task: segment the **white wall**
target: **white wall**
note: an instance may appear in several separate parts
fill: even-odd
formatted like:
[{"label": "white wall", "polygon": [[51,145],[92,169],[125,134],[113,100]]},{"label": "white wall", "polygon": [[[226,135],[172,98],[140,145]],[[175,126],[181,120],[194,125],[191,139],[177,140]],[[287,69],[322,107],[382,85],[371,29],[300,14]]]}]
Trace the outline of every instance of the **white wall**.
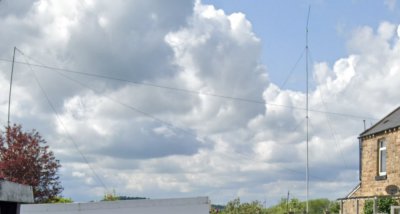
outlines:
[{"label": "white wall", "polygon": [[131,200],[123,201],[103,202],[83,203],[61,204],[29,204],[21,205],[21,214],[36,214],[40,213],[49,214],[107,214],[111,213],[114,214],[185,214],[209,214],[210,204],[208,197],[199,197],[197,198],[165,199],[149,200]]}]

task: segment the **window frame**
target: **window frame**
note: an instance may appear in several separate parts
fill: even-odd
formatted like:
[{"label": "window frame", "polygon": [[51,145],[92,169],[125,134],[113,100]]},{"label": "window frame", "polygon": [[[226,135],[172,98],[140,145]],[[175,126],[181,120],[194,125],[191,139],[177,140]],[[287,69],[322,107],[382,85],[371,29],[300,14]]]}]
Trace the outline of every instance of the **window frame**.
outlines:
[{"label": "window frame", "polygon": [[[386,139],[383,138],[378,140],[378,175],[381,176],[386,176],[387,174],[387,143]],[[381,162],[383,162],[382,159],[383,153],[385,153],[384,158],[385,158],[384,163]],[[386,169],[383,172],[382,168]],[[384,168],[383,165],[384,164],[385,164]]]}]

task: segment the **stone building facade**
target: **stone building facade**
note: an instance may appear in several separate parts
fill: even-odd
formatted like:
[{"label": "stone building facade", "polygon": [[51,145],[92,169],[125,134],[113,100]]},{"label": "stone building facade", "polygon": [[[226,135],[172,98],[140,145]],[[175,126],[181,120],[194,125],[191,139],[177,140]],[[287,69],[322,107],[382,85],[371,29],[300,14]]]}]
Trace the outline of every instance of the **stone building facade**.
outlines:
[{"label": "stone building facade", "polygon": [[364,205],[367,200],[373,200],[375,204],[378,197],[392,197],[398,200],[400,196],[399,190],[400,184],[400,107],[399,107],[370,128],[361,133],[359,137],[360,159],[360,182],[345,198],[339,199],[341,206],[341,214],[352,214],[363,213]]}]

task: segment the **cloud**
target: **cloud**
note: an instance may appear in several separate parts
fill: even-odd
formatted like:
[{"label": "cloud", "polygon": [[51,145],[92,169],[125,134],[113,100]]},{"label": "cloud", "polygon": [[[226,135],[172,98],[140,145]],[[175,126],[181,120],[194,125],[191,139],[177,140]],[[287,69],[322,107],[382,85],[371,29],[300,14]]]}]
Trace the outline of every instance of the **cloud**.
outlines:
[{"label": "cloud", "polygon": [[[314,73],[317,83],[316,87],[310,91],[310,169],[316,183],[311,182],[311,190],[313,195],[329,195],[329,192],[318,192],[318,183],[324,183],[329,186],[342,185],[342,195],[346,194],[345,188],[356,184],[357,180],[358,161],[357,157],[358,147],[357,134],[362,131],[362,118],[355,118],[331,114],[323,114],[313,111],[314,109],[332,112],[345,112],[350,115],[364,115],[368,125],[373,123],[399,105],[392,99],[400,95],[395,88],[398,75],[399,62],[395,59],[399,54],[399,40],[394,37],[394,25],[383,21],[376,32],[370,27],[361,27],[355,30],[348,44],[349,49],[353,54],[341,59],[338,59],[332,67],[323,62],[315,64]],[[293,169],[300,173],[302,166],[294,163],[305,163],[305,111],[271,105],[266,105],[265,113],[256,117],[250,121],[247,133],[251,132],[255,143],[253,149],[260,161],[281,164],[289,162],[286,173]],[[305,106],[305,96],[304,92],[281,89],[273,83],[263,93],[266,103],[300,107]],[[290,177],[299,182],[300,178]],[[346,174],[346,179],[340,176]],[[341,195],[336,190],[337,196]]]},{"label": "cloud", "polygon": [[[264,76],[265,68],[259,64],[259,59],[261,48],[259,39],[252,32],[251,25],[245,18],[244,14],[234,14],[227,16],[223,11],[214,9],[214,7],[202,5],[199,2],[195,7],[195,13],[193,17],[189,22],[189,26],[178,31],[171,33],[166,36],[166,41],[174,50],[174,59],[175,63],[181,70],[179,78],[184,81],[195,90],[213,94],[222,94],[237,97],[251,98],[260,100],[262,91],[268,83],[267,79]],[[243,126],[246,120],[262,112],[262,106],[253,105],[249,105],[228,100],[220,100],[207,97],[200,97],[201,101],[200,105],[196,109],[196,114],[191,116],[189,120],[192,125],[199,126],[200,129],[206,129],[223,130],[229,128],[234,128],[235,124]],[[237,111],[242,112],[237,115]]]},{"label": "cloud", "polygon": [[[233,96],[260,98],[267,81],[264,75],[265,69],[259,64],[260,42],[252,32],[251,25],[243,14],[237,13],[228,16],[212,7],[188,1],[173,4],[161,2],[112,3],[85,1],[71,1],[66,4],[42,0],[26,5],[26,9],[16,17],[13,13],[5,14],[1,24],[19,35],[5,34],[2,39],[8,44],[15,44],[24,54],[17,52],[17,61],[58,66],[80,71],[113,76],[124,79],[182,88],[209,93],[229,94]],[[33,127],[43,131],[50,144],[59,156],[65,168],[62,175],[77,182],[81,177],[84,163],[75,148],[74,143],[96,169],[102,164],[111,167],[104,169],[104,177],[118,169],[126,169],[133,165],[123,159],[135,162],[156,159],[152,174],[168,171],[161,163],[171,156],[188,160],[199,153],[203,154],[192,165],[180,166],[181,160],[174,164],[180,168],[195,168],[207,160],[214,147],[209,144],[219,137],[218,132],[227,132],[245,127],[248,119],[263,112],[263,105],[253,105],[202,95],[193,95],[115,81],[94,78],[70,73],[62,73],[40,67],[17,64],[13,97],[12,120],[24,123],[29,128]],[[38,85],[42,86],[59,117],[54,115]],[[44,115],[43,119],[48,125],[45,129],[37,125],[40,120],[31,115]],[[186,186],[193,184],[196,173],[192,173],[190,181],[183,179],[179,184]],[[5,45],[1,48],[3,57],[9,58],[9,50],[13,47]],[[8,66],[2,68],[2,81],[6,83]],[[97,179],[81,180],[92,188]],[[101,162],[104,157],[116,158],[105,163]],[[231,164],[217,161],[212,166]],[[199,171],[204,174],[208,169],[200,166]],[[67,182],[68,187],[74,188],[75,183]],[[31,81],[35,75],[40,82]],[[149,174],[141,172],[143,178]],[[197,36],[203,40],[196,42]],[[4,98],[2,106],[7,106]],[[127,165],[116,167],[119,163]],[[25,122],[32,120],[29,126]],[[138,162],[135,167],[142,167]],[[210,186],[212,181],[206,181]],[[120,174],[126,178],[130,176]]]},{"label": "cloud", "polygon": [[[90,168],[95,170],[106,186],[115,189],[118,194],[157,198],[209,195],[214,202],[223,203],[238,196],[246,200],[278,201],[289,189],[295,196],[305,198],[305,151],[306,145],[305,92],[281,88],[268,79],[269,70],[260,62],[262,42],[254,33],[250,22],[243,13],[227,14],[223,11],[197,1],[175,0],[171,1],[77,1],[59,2],[43,0],[33,1],[3,1],[10,10],[0,12],[0,27],[9,29],[8,33],[1,34],[0,57],[9,59],[15,45],[25,54],[17,53],[18,61],[50,65],[93,74],[86,75],[21,64],[16,64],[12,106],[12,121],[20,123],[27,129],[35,128],[42,133],[62,163],[61,176],[65,190],[64,195],[78,201],[100,199],[105,190]],[[311,197],[328,197],[333,199],[344,196],[358,181],[358,147],[357,134],[363,130],[363,118],[370,124],[397,107],[400,47],[399,39],[395,36],[396,24],[383,21],[376,30],[366,25],[355,29],[348,43],[349,55],[336,60],[332,65],[326,62],[316,62],[311,72],[315,82],[309,93]],[[0,61],[0,118],[6,118],[10,63]],[[33,76],[35,75],[57,114],[56,116]],[[94,78],[94,74],[116,78]],[[84,154],[90,166],[81,157],[80,152]]]},{"label": "cloud", "polygon": [[400,24],[397,28],[397,34],[400,39]]}]

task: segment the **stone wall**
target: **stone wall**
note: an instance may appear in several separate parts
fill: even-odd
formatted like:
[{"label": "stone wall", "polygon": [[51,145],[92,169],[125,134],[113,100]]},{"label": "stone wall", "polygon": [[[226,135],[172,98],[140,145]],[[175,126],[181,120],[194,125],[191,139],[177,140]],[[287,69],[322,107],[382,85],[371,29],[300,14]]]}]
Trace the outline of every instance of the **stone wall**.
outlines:
[{"label": "stone wall", "polygon": [[[374,196],[387,195],[385,188],[389,185],[393,185],[400,186],[400,131],[397,130],[393,132],[387,132],[379,135],[375,135],[362,141],[362,163],[361,186],[359,190],[358,195],[363,196]],[[386,179],[380,180],[375,178],[378,176],[378,140],[383,138],[386,140],[386,152],[387,156],[386,163]]]},{"label": "stone wall", "polygon": [[343,201],[342,208],[342,213],[340,214],[351,214],[364,213],[363,210],[365,202],[365,199],[351,199]]},{"label": "stone wall", "polygon": [[[362,140],[362,150],[361,161],[362,167],[360,188],[349,197],[354,199],[342,200],[342,214],[350,214],[357,213],[357,203],[358,205],[358,213],[363,213],[363,209],[366,199],[360,198],[358,197],[387,196],[386,187],[390,185],[394,185],[400,188],[400,129],[398,128],[375,135],[364,137]],[[378,140],[383,138],[386,140],[386,178],[382,178],[376,177],[379,175],[378,170],[378,159],[379,155]],[[400,195],[398,192],[396,196]]]}]

